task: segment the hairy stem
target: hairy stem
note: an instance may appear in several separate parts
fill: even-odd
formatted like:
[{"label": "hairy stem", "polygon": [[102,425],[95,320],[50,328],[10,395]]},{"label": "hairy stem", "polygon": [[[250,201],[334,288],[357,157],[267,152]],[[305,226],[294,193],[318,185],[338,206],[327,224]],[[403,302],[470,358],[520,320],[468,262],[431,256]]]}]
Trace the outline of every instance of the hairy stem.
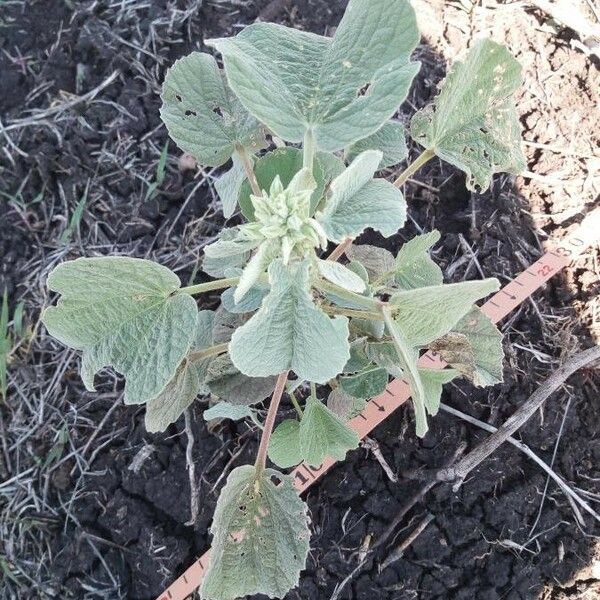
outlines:
[{"label": "hairy stem", "polygon": [[298,401],[294,392],[290,390],[287,390],[293,405],[300,418],[302,419],[303,415],[303,411]]},{"label": "hairy stem", "polygon": [[410,164],[399,176],[394,182],[395,187],[401,187],[410,177],[430,160],[435,154],[431,149],[427,149],[420,154],[415,161]]},{"label": "hairy stem", "polygon": [[258,477],[265,469],[269,443],[273,429],[277,413],[285,387],[289,372],[288,370],[279,375],[275,385],[264,426],[255,464]]},{"label": "hairy stem", "polygon": [[350,317],[368,320],[375,320],[382,321],[383,317],[380,312],[352,309],[328,305],[321,305],[321,309],[326,313],[332,315],[342,315]]},{"label": "hairy stem", "polygon": [[261,190],[254,172],[252,161],[249,156],[245,148],[240,145],[236,145],[236,152],[240,160],[243,167],[252,190],[252,193],[256,196],[262,196],[262,190]]},{"label": "hairy stem", "polygon": [[222,279],[221,279],[204,283],[181,288],[176,293],[186,293],[192,295],[204,293],[210,291],[233,287],[239,283],[239,277]]},{"label": "hairy stem", "polygon": [[371,298],[349,291],[342,287],[325,280],[319,280],[314,285],[318,290],[331,293],[341,298],[365,307],[369,310],[374,311],[379,311],[383,303],[379,300]]},{"label": "hairy stem", "polygon": [[194,352],[190,352],[186,357],[190,360],[199,360],[215,356],[226,353],[228,350],[228,343],[223,343],[217,345]]},{"label": "hairy stem", "polygon": [[313,169],[314,158],[316,150],[316,142],[314,136],[314,134],[311,129],[307,129],[304,137],[303,148],[303,167],[309,169],[312,173]]}]

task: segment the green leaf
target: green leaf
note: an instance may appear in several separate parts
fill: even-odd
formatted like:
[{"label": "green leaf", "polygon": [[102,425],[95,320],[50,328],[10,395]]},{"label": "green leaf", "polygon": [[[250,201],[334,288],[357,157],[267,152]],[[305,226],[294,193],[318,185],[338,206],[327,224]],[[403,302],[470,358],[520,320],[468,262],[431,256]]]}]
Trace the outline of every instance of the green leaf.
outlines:
[{"label": "green leaf", "polygon": [[366,399],[356,398],[347,393],[341,388],[335,388],[329,395],[327,402],[327,406],[331,411],[345,422],[355,417],[363,411],[367,404]]},{"label": "green leaf", "polygon": [[394,274],[396,267],[396,262],[392,253],[383,248],[365,244],[359,245],[354,244],[345,252],[349,259],[356,261],[363,265],[369,275],[369,280],[373,283],[386,283]]},{"label": "green leaf", "polygon": [[443,385],[451,381],[459,375],[458,371],[451,369],[436,370],[424,369],[419,369],[418,371],[422,383],[424,394],[424,401],[427,411],[431,416],[435,416],[439,410]]},{"label": "green leaf", "polygon": [[378,230],[386,237],[393,235],[403,226],[406,218],[406,205],[402,193],[391,183],[383,179],[372,179],[381,159],[381,151],[368,150],[359,155],[346,170],[331,183],[331,194],[322,211],[317,213],[316,217],[323,227],[329,239],[340,244],[344,239],[356,237],[366,229],[371,228]]},{"label": "green leaf", "polygon": [[[283,187],[287,188],[296,174],[303,168],[303,151],[296,148],[287,147],[275,150],[263,156],[257,160],[254,170],[260,189],[268,192],[275,177],[279,176]],[[326,187],[332,179],[341,173],[345,168],[342,160],[334,155],[318,152],[315,158],[313,172],[316,187],[311,196],[311,214],[313,214],[323,196]],[[250,221],[254,220],[254,207],[250,197],[252,193],[249,183],[246,181],[240,188],[239,202],[243,215]]]},{"label": "green leaf", "polygon": [[225,163],[232,155],[237,145],[249,148],[253,153],[264,146],[264,135],[260,123],[246,111],[228,87],[214,57],[206,53],[194,52],[176,62],[168,71],[163,86],[162,97],[163,103],[160,113],[171,137],[182,150],[192,155],[202,164],[216,167]]},{"label": "green leaf", "polygon": [[406,96],[420,64],[408,62],[419,40],[414,11],[407,0],[351,0],[333,39],[268,23],[252,24],[235,37],[209,41],[222,53],[229,83],[246,108],[278,136],[290,142],[300,142],[308,129],[313,131],[318,148],[332,152],[343,148],[377,131],[395,112]]},{"label": "green leaf", "polygon": [[249,260],[251,251],[256,244],[246,243],[241,243],[234,241],[238,232],[236,228],[227,228],[220,231],[217,241],[205,247],[205,252],[202,264],[202,270],[211,276],[219,278],[224,276],[228,270],[235,268],[243,267]]},{"label": "green leaf", "polygon": [[383,342],[372,342],[367,344],[366,351],[368,358],[374,362],[375,364],[384,369],[393,377],[401,380],[404,376],[394,343],[385,341]]},{"label": "green leaf", "polygon": [[285,469],[293,467],[302,462],[302,455],[299,438],[300,424],[297,420],[287,419],[280,423],[275,429],[272,434],[269,445],[268,455],[271,461],[279,467]]},{"label": "green leaf", "polygon": [[443,159],[464,171],[467,176],[467,187],[471,190],[479,188],[483,191],[489,187],[493,173],[508,172],[517,174],[525,168],[525,161],[520,146],[520,128],[513,97],[514,92],[521,84],[521,66],[506,48],[489,40],[481,40],[471,49],[463,62],[456,62],[451,68],[438,96],[434,102],[415,114],[411,123],[411,134],[414,139]]},{"label": "green leaf", "polygon": [[347,290],[358,293],[364,292],[366,288],[364,280],[358,275],[339,263],[332,260],[323,260],[317,259],[317,265],[320,275],[325,279]]},{"label": "green leaf", "polygon": [[233,364],[228,355],[222,355],[212,360],[209,366],[205,382],[212,394],[232,404],[239,405],[251,405],[261,402],[266,398],[271,395],[276,381],[276,377],[249,377],[241,373]]},{"label": "green leaf", "polygon": [[310,396],[307,401],[303,417],[300,424],[299,437],[302,456],[307,463],[312,466],[318,466],[322,464],[325,458],[330,457],[336,460],[343,460],[347,452],[358,447],[359,441],[358,434],[350,428],[336,415],[320,401]]},{"label": "green leaf", "polygon": [[472,349],[474,357],[473,374],[468,376],[476,386],[484,387],[503,382],[503,362],[504,354],[502,344],[502,334],[490,319],[477,307],[473,307],[451,330],[466,337]]},{"label": "green leaf", "polygon": [[203,416],[204,420],[209,421],[215,419],[228,419],[236,421],[253,416],[253,411],[248,406],[221,401],[210,408],[204,411]]},{"label": "green leaf", "polygon": [[236,303],[234,298],[236,287],[230,288],[226,290],[222,293],[221,298],[222,305],[228,312],[241,314],[253,312],[259,308],[264,298],[268,293],[269,289],[269,285],[258,282],[246,292],[240,301]]},{"label": "green leaf", "polygon": [[443,274],[441,269],[430,257],[428,251],[440,238],[440,232],[436,230],[429,233],[417,236],[404,244],[397,255],[396,262],[395,280],[399,287],[406,290],[439,285],[443,284]]},{"label": "green leaf", "polygon": [[92,392],[95,372],[106,366],[112,366],[126,377],[125,400],[126,404],[139,404],[155,398],[164,390],[187,353],[193,340],[198,312],[194,299],[186,294],[176,293],[181,284],[179,278],[167,268],[150,261],[121,257],[83,258],[61,264],[52,271],[48,278],[48,285],[51,290],[62,294],[58,304],[45,310],[41,319],[52,336],[72,348],[83,350],[81,373],[86,388]]},{"label": "green leaf", "polygon": [[393,166],[401,162],[407,158],[408,154],[408,149],[405,137],[405,129],[403,124],[395,121],[391,121],[384,124],[381,128],[371,135],[363,139],[358,141],[349,147],[346,152],[346,159],[349,163],[361,153],[367,150],[378,150],[383,153],[383,157],[379,167],[381,169]]},{"label": "green leaf", "polygon": [[254,377],[276,375],[291,368],[299,378],[323,384],[341,372],[349,357],[348,330],[348,320],[344,317],[330,318],[313,303],[309,290],[309,261],[304,261],[286,266],[278,259],[269,268],[271,290],[264,300],[259,311],[244,325],[233,334],[230,346],[231,360],[241,372]]},{"label": "green leaf", "polygon": [[491,278],[478,281],[468,281],[459,283],[434,286],[398,292],[391,297],[390,302],[396,309],[394,313],[394,319],[403,332],[409,346],[424,346],[449,332],[461,318],[465,316],[471,309],[474,302],[499,289],[499,282],[495,279]]},{"label": "green leaf", "polygon": [[411,347],[398,323],[389,317],[385,319],[389,334],[392,338],[398,357],[398,364],[410,386],[415,413],[416,433],[418,437],[423,437],[428,431],[426,408],[425,392],[417,364],[419,356],[418,350]]},{"label": "green leaf", "polygon": [[246,465],[234,469],[229,476],[218,501],[211,529],[213,539],[209,567],[202,584],[201,595],[204,600],[231,600],[261,593],[271,598],[275,597],[282,598],[287,592],[298,584],[300,571],[304,568],[309,548],[309,521],[306,507],[294,487],[292,478],[272,469],[267,469],[259,473],[254,467]]},{"label": "green leaf", "polygon": [[[146,431],[151,432],[158,432],[165,431],[169,424],[175,423],[178,419],[199,394],[205,395],[210,392],[204,383],[210,362],[213,358],[194,358],[193,354],[188,354],[179,366],[174,376],[161,393],[155,398],[147,402],[145,421]],[[198,313],[195,336],[189,351],[194,352],[208,348],[212,345],[212,332],[214,316],[213,311],[203,310]]]},{"label": "green leaf", "polygon": [[356,374],[339,377],[339,382],[342,389],[349,394],[356,398],[363,399],[369,399],[383,393],[387,386],[388,382],[388,375],[385,369],[375,365],[370,365]]},{"label": "green leaf", "polygon": [[230,169],[214,181],[214,186],[221,200],[222,204],[223,215],[227,220],[233,215],[237,206],[239,196],[242,185],[246,179],[246,173],[238,157],[235,153],[232,158],[232,165]]},{"label": "green leaf", "polygon": [[344,367],[343,372],[345,374],[358,372],[365,368],[370,364],[370,360],[367,357],[365,351],[365,338],[361,338],[354,341],[350,344],[350,358]]}]

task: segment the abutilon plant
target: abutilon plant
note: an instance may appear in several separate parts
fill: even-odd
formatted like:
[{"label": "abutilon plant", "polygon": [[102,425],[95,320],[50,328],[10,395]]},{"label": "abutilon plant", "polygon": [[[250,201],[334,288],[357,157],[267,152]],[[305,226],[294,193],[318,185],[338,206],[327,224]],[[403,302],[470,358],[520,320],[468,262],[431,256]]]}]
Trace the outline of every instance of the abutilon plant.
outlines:
[{"label": "abutilon plant", "polygon": [[[436,230],[410,239],[397,253],[352,242],[368,228],[390,238],[406,223],[406,203],[400,188],[408,177],[435,155],[465,172],[467,188],[485,190],[496,172],[518,173],[524,165],[513,95],[521,80],[519,64],[504,47],[488,39],[476,41],[463,60],[452,65],[435,101],[412,116],[408,133],[424,151],[393,183],[376,174],[407,159],[404,124],[393,119],[421,65],[410,58],[419,40],[414,10],[407,0],[351,0],[332,39],[268,23],[251,24],[234,37],[208,42],[222,57],[223,70],[211,54],[194,52],[174,63],[163,82],[161,117],[175,143],[206,167],[230,166],[215,183],[226,219],[240,209],[246,223],[224,229],[204,251],[203,270],[212,280],[185,287],[172,271],[151,261],[125,257],[78,258],[55,267],[48,279],[49,288],[60,295],[57,304],[46,309],[42,319],[51,336],[82,352],[81,375],[86,388],[93,391],[95,373],[109,365],[125,377],[125,404],[146,404],[146,426],[149,432],[165,431],[199,395],[220,401],[204,413],[206,418],[250,418],[263,429],[256,463],[233,469],[220,496],[213,520],[211,561],[200,592],[206,600],[229,600],[257,593],[280,598],[297,584],[309,550],[309,518],[288,474],[266,466],[268,458],[282,470],[301,463],[318,465],[327,457],[341,459],[360,442],[346,422],[363,408],[367,399],[382,393],[392,376],[406,379],[411,387],[417,436],[427,434],[427,418],[438,412],[443,385],[461,375],[479,387],[502,381],[502,336],[475,303],[499,288],[496,278],[448,284],[428,252],[441,236]],[[424,349],[435,349],[449,366],[442,370],[424,369],[417,360]],[[215,310],[199,310],[194,296],[222,289],[220,306]],[[286,390],[298,414],[275,425],[279,403]],[[272,396],[264,425],[251,407]],[[332,387],[325,403],[317,391],[317,384]],[[339,245],[327,259],[324,254],[330,242]]]}]

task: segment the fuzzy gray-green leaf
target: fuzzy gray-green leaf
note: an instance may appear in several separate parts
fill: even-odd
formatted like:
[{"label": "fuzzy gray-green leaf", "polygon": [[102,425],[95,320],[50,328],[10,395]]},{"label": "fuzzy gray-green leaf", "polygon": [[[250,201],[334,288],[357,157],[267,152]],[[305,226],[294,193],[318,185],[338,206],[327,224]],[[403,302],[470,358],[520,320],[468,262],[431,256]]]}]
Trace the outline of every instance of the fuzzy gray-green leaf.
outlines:
[{"label": "fuzzy gray-green leaf", "polygon": [[383,392],[387,386],[388,382],[388,375],[386,370],[376,365],[371,364],[362,370],[354,374],[341,376],[339,379],[340,386],[346,392],[356,398],[363,399],[368,399],[377,396]]},{"label": "fuzzy gray-green leaf", "polygon": [[237,206],[239,196],[242,185],[246,179],[246,174],[240,160],[235,153],[232,158],[232,165],[230,169],[221,175],[214,181],[214,186],[221,200],[222,204],[223,215],[227,220],[233,215]]},{"label": "fuzzy gray-green leaf", "polygon": [[376,229],[387,237],[396,233],[404,224],[406,217],[406,205],[403,195],[394,185],[383,179],[372,179],[382,157],[381,151],[367,150],[359,155],[345,171],[331,182],[331,194],[321,211],[315,214],[330,240],[340,243],[346,239],[356,237],[368,228]]},{"label": "fuzzy gray-green leaf", "polygon": [[260,123],[246,111],[229,88],[213,56],[205,53],[193,52],[175,63],[168,71],[163,86],[161,116],[171,137],[181,149],[195,157],[202,165],[219,166],[225,163],[232,155],[237,144],[255,151],[263,147],[264,137]]},{"label": "fuzzy gray-green leaf", "polygon": [[229,419],[235,421],[254,416],[252,411],[247,405],[233,404],[222,400],[210,408],[204,411],[203,418],[207,421],[215,419]]},{"label": "fuzzy gray-green leaf", "polygon": [[341,372],[350,355],[348,339],[348,320],[344,317],[329,318],[322,310],[315,305],[309,292],[309,261],[287,265],[278,259],[270,265],[269,272],[271,290],[264,300],[259,311],[244,325],[234,332],[230,346],[230,356],[236,367],[243,373],[252,377],[275,375],[290,369],[303,379],[323,384]]},{"label": "fuzzy gray-green leaf", "polygon": [[414,115],[411,124],[411,135],[418,142],[467,174],[467,188],[486,190],[491,182],[492,175],[497,172],[507,172],[517,174],[526,167],[520,144],[520,128],[513,95],[521,83],[521,66],[506,48],[489,40],[481,40],[471,49],[463,62],[457,62],[452,66],[437,98],[429,105]]},{"label": "fuzzy gray-green leaf", "polygon": [[399,287],[406,290],[439,285],[443,284],[443,274],[441,269],[431,258],[428,251],[440,238],[440,233],[435,229],[432,232],[414,237],[402,246],[396,258],[395,280]]},{"label": "fuzzy gray-green leaf", "polygon": [[395,121],[391,121],[386,123],[378,130],[368,137],[358,141],[349,147],[346,152],[346,160],[350,162],[365,150],[378,150],[382,152],[383,156],[379,166],[380,170],[386,168],[396,165],[408,157],[408,149],[405,137],[405,129],[402,123]]},{"label": "fuzzy gray-green leaf", "polygon": [[292,419],[286,419],[275,428],[272,434],[269,445],[268,455],[271,461],[279,467],[284,469],[292,467],[302,462],[302,456],[299,438],[300,425],[299,421]]},{"label": "fuzzy gray-green leaf", "polygon": [[424,346],[449,332],[471,309],[474,302],[499,289],[499,282],[495,279],[489,279],[434,286],[398,292],[391,297],[390,302],[396,309],[394,313],[394,319],[401,329],[407,341],[410,346]]},{"label": "fuzzy gray-green leaf", "polygon": [[411,82],[419,67],[419,63],[410,63],[410,56],[419,39],[414,11],[407,0],[351,0],[333,39],[268,23],[252,24],[234,38],[213,40],[212,44],[222,53],[229,83],[246,108],[280,137],[291,142],[300,142],[308,129],[313,131],[319,149],[334,152],[376,132],[395,112],[406,96]]},{"label": "fuzzy gray-green leaf", "polygon": [[459,375],[458,371],[451,369],[418,369],[419,374],[423,388],[424,394],[424,400],[427,411],[431,416],[435,416],[439,410],[443,385],[450,382]]},{"label": "fuzzy gray-green leaf", "polygon": [[126,377],[125,402],[129,404],[143,403],[158,396],[171,380],[192,343],[198,311],[194,299],[189,295],[176,293],[181,284],[179,278],[168,269],[150,261],[121,257],[83,258],[61,264],[52,271],[48,279],[48,288],[61,294],[60,302],[44,311],[42,320],[51,334],[66,345],[83,351],[82,364],[82,377],[87,388],[93,390],[94,374],[103,367],[112,366]]},{"label": "fuzzy gray-green leaf", "polygon": [[336,460],[343,460],[347,452],[358,447],[359,441],[358,434],[350,428],[336,415],[319,400],[309,396],[300,426],[299,435],[301,452],[304,459],[311,466],[321,465],[326,457],[330,457]]},{"label": "fuzzy gray-green leaf", "polygon": [[213,537],[209,567],[201,586],[201,597],[205,600],[231,600],[261,593],[271,598],[282,598],[298,583],[300,571],[304,568],[309,548],[309,522],[306,506],[294,488],[292,478],[270,468],[258,474],[254,467],[246,465],[234,469],[229,476],[218,500],[211,529]]},{"label": "fuzzy gray-green leaf", "polygon": [[145,418],[145,424],[147,431],[152,432],[164,431],[170,424],[175,422],[199,394],[207,395],[210,389],[204,384],[211,358],[195,358],[193,353],[207,348],[212,345],[212,331],[214,316],[213,311],[203,310],[198,313],[195,335],[188,354],[178,368],[173,378],[158,396],[147,402]]}]

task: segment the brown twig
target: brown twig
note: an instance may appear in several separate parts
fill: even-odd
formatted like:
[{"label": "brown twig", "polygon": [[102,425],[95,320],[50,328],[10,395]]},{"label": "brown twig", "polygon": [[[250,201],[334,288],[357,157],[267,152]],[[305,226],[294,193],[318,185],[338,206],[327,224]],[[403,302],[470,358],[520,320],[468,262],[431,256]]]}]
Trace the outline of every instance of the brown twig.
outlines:
[{"label": "brown twig", "polygon": [[439,471],[437,475],[437,481],[455,482],[453,488],[456,491],[470,472],[489,456],[527,421],[558,388],[563,385],[567,378],[579,369],[600,358],[600,346],[595,346],[572,357],[546,379],[530,397],[497,431],[482,442],[455,465]]},{"label": "brown twig", "polygon": [[327,258],[327,260],[336,261],[349,249],[353,242],[353,241],[350,237],[343,242],[338,245],[331,253]]},{"label": "brown twig", "polygon": [[186,455],[186,460],[190,486],[190,518],[186,525],[190,526],[194,526],[197,521],[199,513],[199,494],[198,494],[195,464],[193,457],[194,436],[192,428],[192,418],[191,409],[189,408],[184,411],[185,425],[185,431],[187,436]]},{"label": "brown twig", "polygon": [[384,570],[390,565],[403,557],[404,553],[408,548],[435,518],[433,514],[427,513],[426,517],[424,518],[404,541],[394,549],[382,563],[380,567],[380,571]]}]

